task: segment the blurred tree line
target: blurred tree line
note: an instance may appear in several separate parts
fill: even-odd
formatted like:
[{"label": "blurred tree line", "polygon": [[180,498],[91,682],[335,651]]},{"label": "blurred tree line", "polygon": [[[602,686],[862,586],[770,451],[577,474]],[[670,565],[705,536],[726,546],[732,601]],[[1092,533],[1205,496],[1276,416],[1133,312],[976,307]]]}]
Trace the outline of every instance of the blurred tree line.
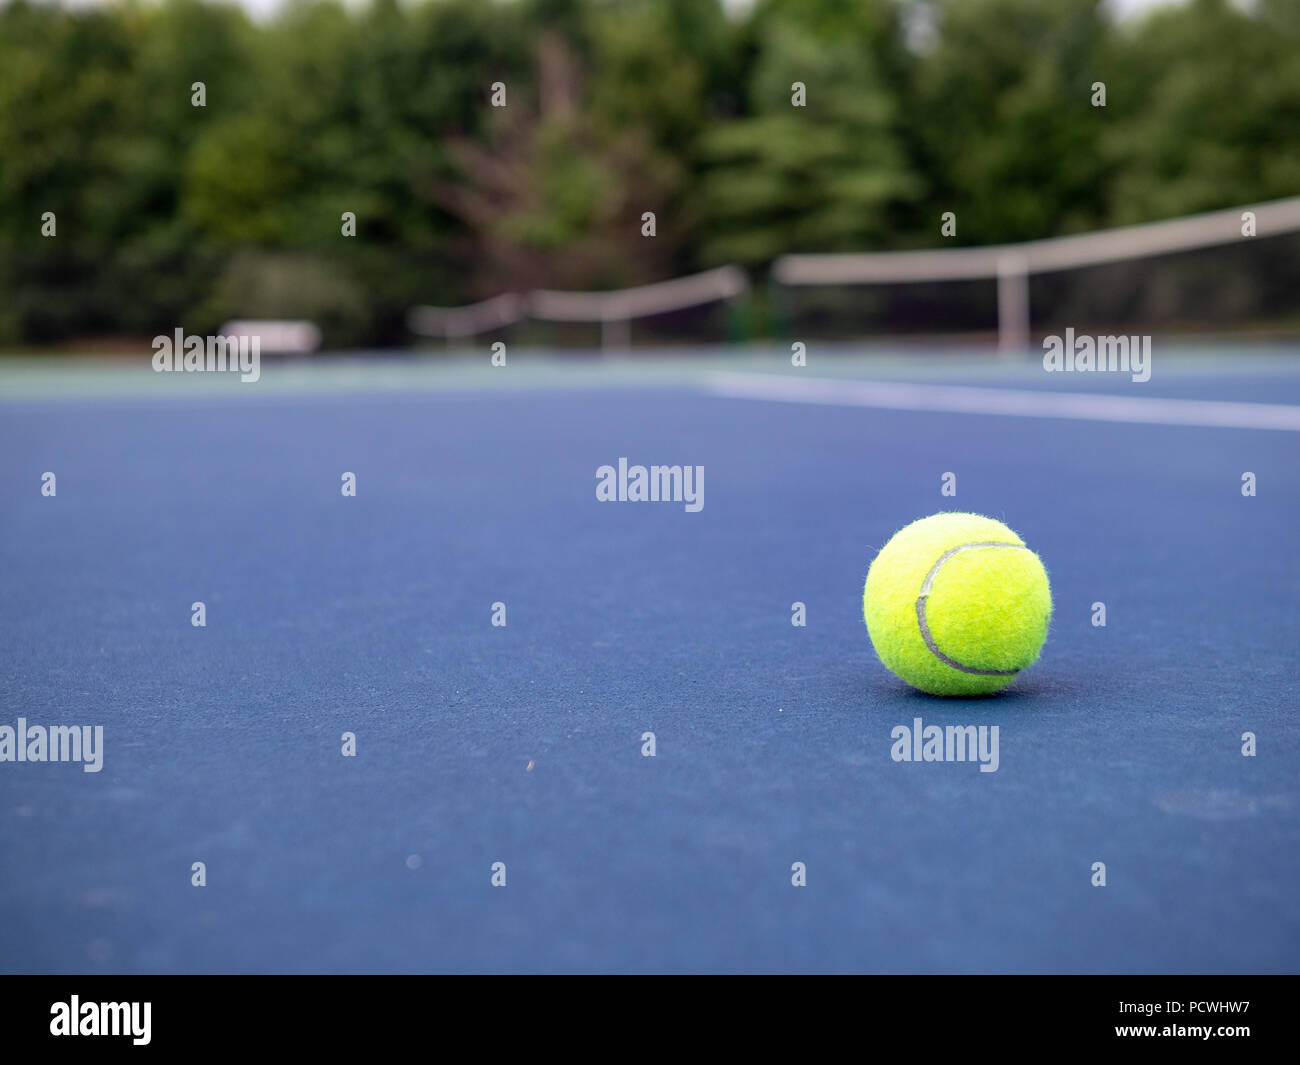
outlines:
[{"label": "blurred tree line", "polygon": [[[529,286],[611,289],[734,261],[759,272],[781,252],[937,246],[941,211],[957,213],[957,243],[1011,242],[1300,194],[1300,5],[1294,0],[1198,0],[1117,25],[1099,0],[760,0],[740,14],[713,0],[444,0],[347,8],[336,2],[296,2],[267,24],[252,23],[238,7],[182,0],[71,11],[20,0],[0,8],[0,344],[52,343],[78,336],[148,336],[178,325],[206,333],[231,316],[312,317],[333,346],[403,342],[405,310],[415,303],[453,305]],[[657,212],[656,239],[641,237],[641,212]],[[791,83],[807,85],[806,107],[791,107]],[[488,106],[494,82],[506,86],[507,107]],[[43,212],[57,215],[57,238],[41,236]],[[356,212],[357,236],[341,236],[343,212]],[[192,106],[192,83],[205,84],[206,107]],[[1093,83],[1106,84],[1106,107],[1093,106]]]}]

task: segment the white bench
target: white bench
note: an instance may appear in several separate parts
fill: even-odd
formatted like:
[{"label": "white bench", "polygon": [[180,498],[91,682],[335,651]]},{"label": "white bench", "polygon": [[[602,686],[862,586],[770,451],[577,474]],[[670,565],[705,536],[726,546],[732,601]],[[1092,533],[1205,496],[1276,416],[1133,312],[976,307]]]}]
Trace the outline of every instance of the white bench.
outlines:
[{"label": "white bench", "polygon": [[229,337],[258,337],[260,354],[301,355],[311,355],[319,349],[321,337],[319,328],[311,321],[275,320],[234,320],[221,326],[220,334]]}]

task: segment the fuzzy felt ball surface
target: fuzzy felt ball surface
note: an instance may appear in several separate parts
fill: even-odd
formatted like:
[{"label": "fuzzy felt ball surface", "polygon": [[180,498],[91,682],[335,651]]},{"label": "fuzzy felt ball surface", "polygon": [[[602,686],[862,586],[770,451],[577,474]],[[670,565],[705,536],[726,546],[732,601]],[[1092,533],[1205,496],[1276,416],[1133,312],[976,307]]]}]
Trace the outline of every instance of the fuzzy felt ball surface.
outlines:
[{"label": "fuzzy felt ball surface", "polygon": [[900,678],[922,691],[941,696],[985,695],[1003,689],[1037,659],[1047,635],[1052,608],[1049,578],[1039,557],[1006,524],[974,513],[941,513],[913,522],[894,535],[871,563],[864,590],[864,616],[872,643],[882,662]]}]

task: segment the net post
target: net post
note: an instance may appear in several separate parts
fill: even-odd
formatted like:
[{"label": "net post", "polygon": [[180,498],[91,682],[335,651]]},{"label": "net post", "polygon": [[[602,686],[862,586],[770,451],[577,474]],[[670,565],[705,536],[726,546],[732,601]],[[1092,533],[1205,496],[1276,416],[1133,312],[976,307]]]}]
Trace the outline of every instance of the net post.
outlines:
[{"label": "net post", "polygon": [[1029,266],[1027,257],[1022,252],[1007,252],[999,257],[997,264],[997,295],[999,326],[999,349],[1002,355],[1024,355],[1030,345],[1030,317],[1028,272]]},{"label": "net post", "polygon": [[630,324],[628,319],[607,315],[602,318],[601,331],[601,345],[603,351],[624,351],[630,347]]}]

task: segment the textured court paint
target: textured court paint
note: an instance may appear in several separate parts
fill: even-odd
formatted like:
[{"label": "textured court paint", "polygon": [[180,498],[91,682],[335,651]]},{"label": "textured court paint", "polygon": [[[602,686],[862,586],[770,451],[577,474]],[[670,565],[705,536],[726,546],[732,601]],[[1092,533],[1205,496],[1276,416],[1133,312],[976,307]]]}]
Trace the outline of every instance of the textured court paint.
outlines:
[{"label": "textured court paint", "polygon": [[[770,406],[647,389],[502,393],[313,395],[267,402],[0,402],[0,633],[4,633],[4,723],[106,723],[105,771],[0,763],[0,971],[11,973],[907,973],[1295,973],[1300,965],[1300,734],[1292,667],[1300,640],[1295,539],[1300,473],[1288,435],[1017,419],[968,419],[960,444],[965,508],[1004,518],[1048,564],[1057,611],[1043,656],[998,698],[940,702],[897,681],[875,661],[857,597],[871,557],[912,514],[883,509],[921,494],[954,436],[947,416],[789,405],[775,433]],[[635,456],[678,455],[716,471],[718,495],[701,513],[595,504],[588,475],[613,446]],[[892,762],[890,729],[921,716],[927,724],[1000,726],[1001,768]],[[1213,361],[1233,374],[1185,381],[1186,395],[1300,403],[1300,372],[1240,376],[1236,356]],[[1250,469],[1270,490],[1225,505],[1222,472]],[[817,605],[807,629],[792,629],[777,592]],[[506,584],[510,627],[491,628],[485,607]],[[188,626],[196,586],[210,603],[207,630]],[[1243,758],[1233,742],[1247,728],[1261,736],[1260,757]],[[359,471],[359,496],[338,497],[338,470]],[[358,758],[339,757],[340,732],[361,729]],[[509,887],[489,887],[487,861],[508,862]],[[188,863],[208,861],[209,888],[189,887]],[[1102,597],[1112,628],[1092,628],[1087,605]],[[1092,857],[1108,861],[1109,886],[1088,886]],[[41,498],[38,476],[58,471],[59,497]],[[808,862],[809,888],[789,884],[794,857]],[[639,755],[645,729],[658,735],[658,758]]]},{"label": "textured court paint", "polygon": [[[1050,586],[1043,564],[1013,531],[999,521],[973,514],[943,513],[910,524],[891,539],[872,562],[864,589],[863,612],[872,642],[881,661],[900,678],[927,693],[953,696],[990,694],[1005,687],[1036,660],[1047,635],[1051,612]],[[989,551],[1001,546],[1016,550]]]}]

